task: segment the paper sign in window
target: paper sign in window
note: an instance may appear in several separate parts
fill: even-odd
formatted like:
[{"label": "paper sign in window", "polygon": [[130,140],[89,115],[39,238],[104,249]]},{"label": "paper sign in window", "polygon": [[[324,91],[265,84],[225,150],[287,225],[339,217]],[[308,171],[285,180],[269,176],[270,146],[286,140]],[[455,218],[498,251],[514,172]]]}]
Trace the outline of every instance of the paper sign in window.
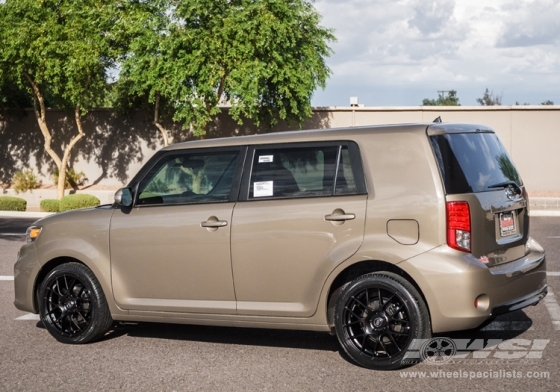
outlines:
[{"label": "paper sign in window", "polygon": [[259,156],[259,163],[272,163],[273,161],[273,155],[266,155],[262,156]]},{"label": "paper sign in window", "polygon": [[273,181],[265,181],[261,182],[254,182],[253,191],[254,198],[255,197],[262,197],[273,196]]}]

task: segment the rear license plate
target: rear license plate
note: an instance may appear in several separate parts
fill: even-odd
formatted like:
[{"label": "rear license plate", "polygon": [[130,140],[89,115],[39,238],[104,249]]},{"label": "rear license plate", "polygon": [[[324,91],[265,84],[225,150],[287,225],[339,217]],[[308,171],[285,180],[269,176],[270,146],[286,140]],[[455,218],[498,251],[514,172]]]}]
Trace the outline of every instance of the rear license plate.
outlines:
[{"label": "rear license plate", "polygon": [[499,219],[500,229],[500,233],[502,237],[508,236],[514,234],[515,234],[516,230],[515,223],[515,213],[513,212],[505,212],[500,214]]}]

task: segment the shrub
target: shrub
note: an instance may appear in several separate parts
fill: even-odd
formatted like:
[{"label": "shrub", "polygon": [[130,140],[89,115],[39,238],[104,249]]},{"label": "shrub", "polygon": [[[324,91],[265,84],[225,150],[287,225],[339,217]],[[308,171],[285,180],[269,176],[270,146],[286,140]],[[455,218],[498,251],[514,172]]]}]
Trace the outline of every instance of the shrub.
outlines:
[{"label": "shrub", "polygon": [[[72,189],[73,187],[72,183],[77,186],[81,186],[85,184],[88,180],[83,172],[77,172],[71,167],[67,172],[65,183],[65,189]],[[58,180],[59,172],[56,168],[52,176],[55,185],[58,185]]]},{"label": "shrub", "polygon": [[26,211],[27,201],[21,198],[9,196],[0,196],[0,210],[5,211]]},{"label": "shrub", "polygon": [[40,202],[40,210],[43,212],[59,212],[60,208],[60,200],[56,199],[45,199]]},{"label": "shrub", "polygon": [[12,180],[13,189],[14,189],[16,193],[25,192],[29,190],[31,191],[39,187],[40,183],[37,178],[32,169],[27,170],[22,170],[16,171]]},{"label": "shrub", "polygon": [[59,209],[61,212],[64,211],[78,209],[82,208],[93,207],[100,205],[100,200],[96,197],[92,195],[84,194],[73,194],[63,197],[60,201]]}]

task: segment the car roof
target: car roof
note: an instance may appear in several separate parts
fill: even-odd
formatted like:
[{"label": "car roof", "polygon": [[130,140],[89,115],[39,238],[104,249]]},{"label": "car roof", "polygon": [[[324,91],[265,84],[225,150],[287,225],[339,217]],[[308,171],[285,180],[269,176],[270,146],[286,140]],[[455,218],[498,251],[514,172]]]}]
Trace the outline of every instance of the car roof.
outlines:
[{"label": "car roof", "polygon": [[271,144],[295,142],[303,142],[337,140],[349,140],[373,133],[414,132],[426,133],[429,128],[431,134],[466,132],[480,132],[480,130],[491,131],[490,127],[474,124],[448,123],[409,123],[405,124],[395,124],[362,126],[318,129],[274,132],[262,134],[189,141],[173,144],[162,149],[164,151],[197,148],[249,145],[260,144]]}]

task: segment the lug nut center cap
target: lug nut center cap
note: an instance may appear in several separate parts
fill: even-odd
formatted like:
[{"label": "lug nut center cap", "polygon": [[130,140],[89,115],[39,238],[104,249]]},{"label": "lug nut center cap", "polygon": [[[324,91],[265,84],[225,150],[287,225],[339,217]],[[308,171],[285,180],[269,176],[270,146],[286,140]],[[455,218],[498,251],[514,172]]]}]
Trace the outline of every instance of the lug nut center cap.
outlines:
[{"label": "lug nut center cap", "polygon": [[376,317],[373,321],[373,325],[375,328],[379,328],[383,326],[384,324],[384,319],[381,317]]}]

